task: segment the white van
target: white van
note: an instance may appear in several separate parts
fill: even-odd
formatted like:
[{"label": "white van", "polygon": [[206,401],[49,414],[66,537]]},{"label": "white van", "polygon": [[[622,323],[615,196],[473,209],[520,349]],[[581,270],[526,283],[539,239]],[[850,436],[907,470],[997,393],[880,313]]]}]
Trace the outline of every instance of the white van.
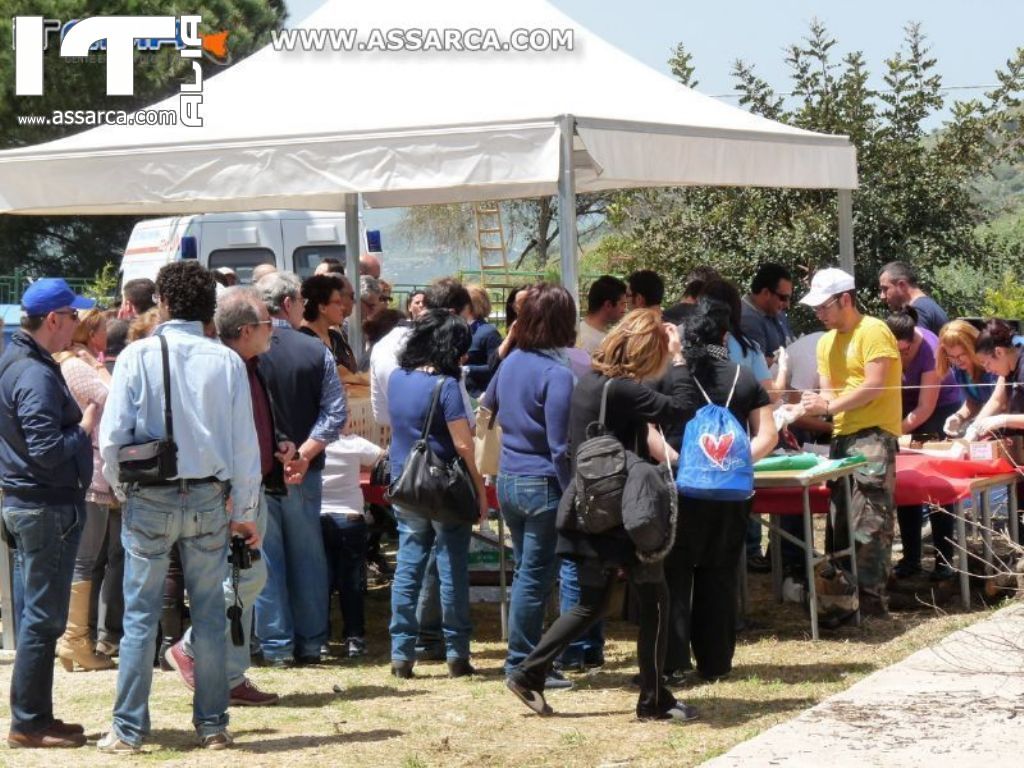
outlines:
[{"label": "white van", "polygon": [[[122,282],[137,278],[155,279],[161,266],[181,258],[181,239],[187,236],[195,237],[199,262],[208,268],[230,267],[235,271],[241,283],[250,283],[253,269],[260,264],[275,264],[279,270],[295,272],[301,279],[310,276],[323,258],[334,257],[346,263],[345,214],[337,212],[314,211],[271,210],[250,212],[188,215],[140,221],[134,228],[127,244],[121,264]],[[360,219],[360,241],[364,252],[381,253],[379,231],[367,231]]]}]

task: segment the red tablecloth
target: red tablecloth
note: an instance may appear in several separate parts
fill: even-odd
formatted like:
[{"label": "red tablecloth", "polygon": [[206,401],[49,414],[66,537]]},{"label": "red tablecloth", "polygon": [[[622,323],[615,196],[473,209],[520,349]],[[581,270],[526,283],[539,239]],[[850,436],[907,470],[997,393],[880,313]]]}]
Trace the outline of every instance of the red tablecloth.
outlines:
[{"label": "red tablecloth", "polygon": [[[795,488],[763,488],[755,491],[753,502],[753,513],[771,515],[802,515],[803,511],[801,489]],[[810,503],[812,514],[826,514],[829,510],[830,493],[827,487],[821,486],[813,486],[809,488]]]},{"label": "red tablecloth", "polygon": [[[366,503],[380,505],[385,505],[388,503],[385,498],[386,487],[382,486],[370,484],[369,471],[361,471],[360,476],[361,489]],[[498,509],[496,489],[493,485],[487,486],[488,502],[492,509]]]},{"label": "red tablecloth", "polygon": [[986,461],[973,461],[942,459],[916,454],[901,453],[897,456],[895,500],[898,506],[931,503],[946,505],[965,499],[970,495],[969,484],[974,479],[1013,472],[1014,466],[1005,459]]}]

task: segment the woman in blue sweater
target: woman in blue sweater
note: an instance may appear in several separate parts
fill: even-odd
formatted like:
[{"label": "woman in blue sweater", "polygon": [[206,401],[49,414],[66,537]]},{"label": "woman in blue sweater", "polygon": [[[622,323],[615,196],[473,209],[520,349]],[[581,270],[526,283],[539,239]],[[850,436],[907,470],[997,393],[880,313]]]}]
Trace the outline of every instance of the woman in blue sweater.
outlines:
[{"label": "woman in blue sweater", "polygon": [[529,288],[517,321],[515,350],[503,361],[484,398],[496,413],[503,431],[497,489],[500,509],[512,536],[515,568],[509,615],[509,643],[505,666],[506,675],[514,669],[530,654],[542,634],[545,602],[553,583],[557,563],[555,517],[559,501],[570,477],[570,459],[568,451],[569,409],[575,380],[563,349],[573,343],[575,336],[576,306],[568,291],[557,285],[541,284]]},{"label": "woman in blue sweater", "polygon": [[497,365],[497,351],[501,343],[502,338],[496,327],[489,322],[492,305],[486,289],[479,285],[468,285],[474,319],[470,326],[472,339],[465,368],[465,382],[468,393],[477,399],[488,387]]}]

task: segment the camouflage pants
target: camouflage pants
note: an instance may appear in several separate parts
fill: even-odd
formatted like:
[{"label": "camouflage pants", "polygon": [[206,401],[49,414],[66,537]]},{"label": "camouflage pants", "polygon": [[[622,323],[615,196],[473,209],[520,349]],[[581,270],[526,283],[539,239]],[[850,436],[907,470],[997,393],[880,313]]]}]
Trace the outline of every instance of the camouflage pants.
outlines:
[{"label": "camouflage pants", "polygon": [[828,552],[848,548],[848,530],[846,515],[852,515],[860,590],[862,595],[875,596],[884,603],[885,586],[889,576],[895,523],[895,460],[897,449],[897,438],[886,431],[876,428],[869,428],[853,434],[832,438],[830,457],[834,459],[860,454],[867,460],[851,477],[851,504],[848,510],[842,482],[832,483],[832,501],[834,516],[830,516],[827,534]]}]

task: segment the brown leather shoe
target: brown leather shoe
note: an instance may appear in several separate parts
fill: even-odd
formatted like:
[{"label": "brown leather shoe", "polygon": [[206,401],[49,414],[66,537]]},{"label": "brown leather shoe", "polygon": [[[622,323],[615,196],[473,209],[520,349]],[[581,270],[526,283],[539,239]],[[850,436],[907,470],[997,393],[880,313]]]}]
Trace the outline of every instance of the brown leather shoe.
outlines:
[{"label": "brown leather shoe", "polygon": [[84,734],[84,728],[82,725],[74,723],[66,723],[59,719],[55,719],[49,728],[52,732],[64,734]]},{"label": "brown leather shoe", "polygon": [[7,738],[8,745],[12,748],[77,748],[86,745],[86,737],[81,733],[67,733],[52,725],[44,729],[28,734],[10,731]]}]

